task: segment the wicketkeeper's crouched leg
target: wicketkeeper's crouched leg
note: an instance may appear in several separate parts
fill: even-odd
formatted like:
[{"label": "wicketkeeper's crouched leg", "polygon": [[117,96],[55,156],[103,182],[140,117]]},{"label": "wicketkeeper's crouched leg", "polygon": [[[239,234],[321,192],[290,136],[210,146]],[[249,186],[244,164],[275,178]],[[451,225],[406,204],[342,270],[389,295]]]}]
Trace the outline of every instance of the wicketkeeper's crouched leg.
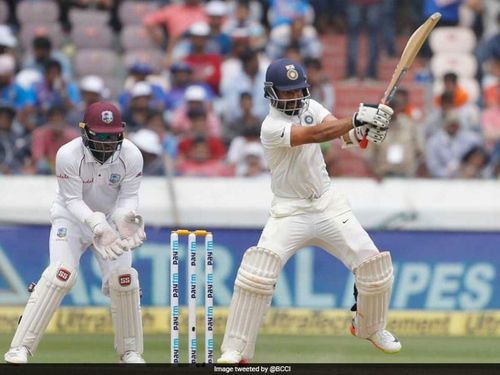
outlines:
[{"label": "wicketkeeper's crouched leg", "polygon": [[[25,347],[32,356],[34,354],[43,335],[52,317],[59,306],[63,298],[70,290],[75,283],[77,278],[78,272],[76,268],[58,262],[49,265],[44,271],[40,279],[31,294],[23,313],[11,344],[11,349],[20,348]],[[4,356],[7,362],[10,354],[11,350]]]},{"label": "wicketkeeper's crouched leg", "polygon": [[278,277],[282,267],[282,261],[278,254],[270,250],[258,247],[251,247],[245,253],[237,274],[224,337],[221,349],[223,353],[218,363],[226,363],[239,362],[243,360],[249,360],[254,356],[256,341],[259,329],[270,306]]},{"label": "wicketkeeper's crouched leg", "polygon": [[111,309],[115,339],[115,348],[122,362],[131,363],[143,363],[142,355],[143,353],[143,331],[140,300],[140,290],[138,274],[134,268],[130,267],[121,267],[112,271],[109,278],[109,291],[111,299]]}]

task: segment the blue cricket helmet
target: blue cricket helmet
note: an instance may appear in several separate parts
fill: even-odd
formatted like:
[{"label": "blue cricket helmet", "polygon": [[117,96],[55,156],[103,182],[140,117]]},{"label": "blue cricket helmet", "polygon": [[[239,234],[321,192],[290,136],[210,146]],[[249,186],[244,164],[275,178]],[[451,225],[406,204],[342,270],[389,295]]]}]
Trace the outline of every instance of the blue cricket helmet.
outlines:
[{"label": "blue cricket helmet", "polygon": [[[282,58],[274,61],[270,64],[266,72],[266,80],[264,84],[264,96],[271,100],[271,105],[280,111],[288,115],[295,116],[303,112],[308,107],[308,98],[310,97],[309,88],[310,87],[304,70],[301,64],[286,58]],[[278,92],[297,90],[302,88],[302,97],[291,99],[281,99]]]}]

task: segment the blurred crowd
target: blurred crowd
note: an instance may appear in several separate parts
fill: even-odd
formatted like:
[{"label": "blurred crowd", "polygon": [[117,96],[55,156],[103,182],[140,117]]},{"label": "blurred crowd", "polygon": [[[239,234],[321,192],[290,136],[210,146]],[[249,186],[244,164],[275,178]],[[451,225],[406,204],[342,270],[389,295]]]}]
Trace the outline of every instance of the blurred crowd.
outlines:
[{"label": "blurred crowd", "polygon": [[[78,125],[87,106],[99,100],[112,100],[119,105],[126,123],[127,136],[143,152],[146,175],[266,177],[268,171],[259,139],[260,125],[270,106],[262,94],[266,67],[275,58],[288,57],[304,63],[313,97],[336,115],[336,86],[344,84],[366,87],[380,82],[380,55],[397,60],[401,50],[399,39],[406,39],[425,18],[437,10],[443,15],[434,39],[424,47],[420,60],[429,78],[421,80],[430,98],[422,108],[412,102],[412,90],[403,85],[390,104],[396,111],[386,141],[376,148],[341,150],[339,141],[322,145],[329,173],[333,176],[365,177],[500,178],[500,106],[499,91],[500,69],[500,2],[493,0],[329,0],[170,0],[146,1],[124,0],[78,0],[68,1],[32,0],[14,1],[0,0],[0,174],[53,174],[56,151],[60,146],[79,135]],[[324,44],[325,35],[343,35],[346,44],[345,69],[340,80],[331,79],[325,66],[334,45]],[[366,38],[368,52],[364,72],[358,69],[360,38]]]}]

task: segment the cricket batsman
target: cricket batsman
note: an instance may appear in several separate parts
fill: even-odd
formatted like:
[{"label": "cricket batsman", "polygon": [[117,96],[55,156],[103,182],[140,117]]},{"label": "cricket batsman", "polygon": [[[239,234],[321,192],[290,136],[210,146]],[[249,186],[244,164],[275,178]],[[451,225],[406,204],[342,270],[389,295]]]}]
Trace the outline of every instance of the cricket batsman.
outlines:
[{"label": "cricket batsman", "polygon": [[358,111],[350,118],[337,119],[319,103],[310,99],[309,86],[304,69],[298,63],[288,59],[279,59],[272,62],[267,69],[263,95],[270,100],[270,110],[262,125],[261,140],[272,175],[271,188],[274,194],[269,217],[257,245],[246,250],[237,274],[222,347],[222,354],[217,363],[233,363],[248,362],[254,356],[257,334],[271,302],[280,271],[292,255],[305,246],[318,246],[337,258],[354,273],[356,303],[352,309],[355,313],[350,330],[353,335],[367,340],[385,353],[398,353],[401,349],[401,344],[397,338],[385,329],[393,279],[393,268],[389,252],[380,252],[354,215],[345,196],[331,185],[319,144],[339,137],[344,147],[356,147],[365,134],[369,142],[379,144],[384,141],[393,110],[384,104],[372,105],[360,104]]},{"label": "cricket batsman", "polygon": [[80,257],[91,244],[102,274],[102,290],[111,300],[111,312],[115,337],[114,344],[121,363],[143,363],[143,334],[138,273],[132,266],[132,250],[142,245],[146,237],[142,217],[136,213],[138,205],[138,192],[142,176],[143,160],[140,150],[123,136],[125,125],[117,108],[109,102],[97,102],[88,107],[80,124],[81,136],[62,146],[57,152],[56,161],[57,192],[50,213],[52,223],[49,242],[50,262],[31,294],[11,343],[10,348],[4,357],[6,362],[19,364],[28,363],[28,357],[34,355],[38,345],[51,319],[62,300],[76,282]]}]

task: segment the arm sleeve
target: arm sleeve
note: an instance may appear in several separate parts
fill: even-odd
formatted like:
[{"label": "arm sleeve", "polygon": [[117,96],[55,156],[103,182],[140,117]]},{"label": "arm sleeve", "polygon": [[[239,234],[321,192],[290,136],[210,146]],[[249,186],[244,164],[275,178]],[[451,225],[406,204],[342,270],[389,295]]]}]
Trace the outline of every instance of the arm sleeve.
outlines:
[{"label": "arm sleeve", "polygon": [[167,21],[169,12],[166,11],[166,9],[161,9],[157,11],[149,14],[145,16],[143,20],[144,24],[148,26],[151,25],[157,25],[168,22]]},{"label": "arm sleeve", "polygon": [[61,150],[56,153],[56,173],[59,191],[61,197],[70,213],[77,218],[80,222],[84,222],[93,212],[82,199],[82,188],[83,184],[79,174],[79,165],[80,161],[76,162],[66,155]]},{"label": "arm sleeve", "polygon": [[291,135],[291,131],[292,123],[277,122],[279,123],[272,123],[269,121],[265,121],[262,127],[261,134],[261,141],[264,147],[272,148],[281,147],[291,147],[290,141]]},{"label": "arm sleeve", "polygon": [[133,211],[137,210],[139,201],[138,199],[138,195],[143,173],[143,160],[141,152],[133,145],[129,150],[126,161],[126,172],[124,180],[122,182],[116,204],[116,208],[125,208]]},{"label": "arm sleeve", "polygon": [[329,115],[331,115],[330,111],[321,104],[315,101],[311,100],[310,104],[310,108],[314,113],[316,122],[319,124]]}]

